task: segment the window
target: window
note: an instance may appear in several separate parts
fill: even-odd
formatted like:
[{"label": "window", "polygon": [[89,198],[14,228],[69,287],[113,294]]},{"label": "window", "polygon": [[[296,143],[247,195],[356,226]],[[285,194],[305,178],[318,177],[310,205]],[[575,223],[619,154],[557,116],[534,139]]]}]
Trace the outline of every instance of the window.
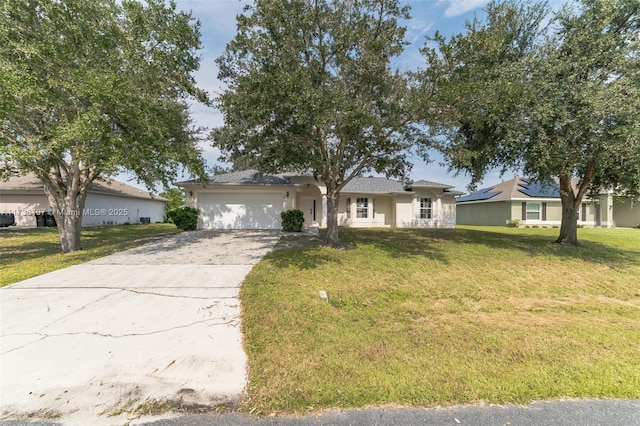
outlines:
[{"label": "window", "polygon": [[540,220],[540,203],[527,203],[526,208],[526,219],[529,220]]},{"label": "window", "polygon": [[430,198],[420,198],[420,219],[432,219],[432,199]]},{"label": "window", "polygon": [[368,216],[368,198],[357,198],[356,205],[356,217],[359,218],[367,218]]},{"label": "window", "polygon": [[345,209],[346,214],[346,218],[349,219],[351,218],[351,198],[346,198],[346,211]]}]

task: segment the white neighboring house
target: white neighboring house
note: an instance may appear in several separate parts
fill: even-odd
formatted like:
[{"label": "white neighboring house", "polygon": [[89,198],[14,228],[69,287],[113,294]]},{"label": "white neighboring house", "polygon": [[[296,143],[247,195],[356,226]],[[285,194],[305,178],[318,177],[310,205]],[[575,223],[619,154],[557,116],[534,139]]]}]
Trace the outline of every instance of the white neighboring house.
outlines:
[{"label": "white neighboring house", "polygon": [[[166,199],[124,183],[115,180],[110,182],[96,181],[89,188],[82,219],[82,227],[130,223],[139,223],[147,220],[151,223],[164,221]],[[51,209],[42,184],[32,173],[22,176],[11,177],[8,181],[0,181],[0,213],[14,213],[17,226],[36,226],[35,214]]]},{"label": "white neighboring house", "polygon": [[[304,212],[304,226],[327,227],[327,202],[325,185],[311,176],[298,174],[260,175],[253,170],[249,170],[212,176],[207,182],[192,180],[174,184],[185,189],[187,205],[200,210],[198,229],[281,229],[280,212],[296,208]],[[451,185],[419,180],[407,188],[399,181],[377,177],[358,177],[351,180],[341,191],[338,208],[338,222],[341,227],[415,227],[454,228],[456,221],[456,211],[455,196],[462,193],[451,190]]]}]

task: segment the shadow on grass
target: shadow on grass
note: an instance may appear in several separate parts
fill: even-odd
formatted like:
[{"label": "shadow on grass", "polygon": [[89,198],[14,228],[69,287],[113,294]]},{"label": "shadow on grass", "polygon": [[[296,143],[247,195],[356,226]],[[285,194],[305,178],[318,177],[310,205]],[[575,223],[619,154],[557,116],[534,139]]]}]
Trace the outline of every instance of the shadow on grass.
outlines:
[{"label": "shadow on grass", "polygon": [[[178,230],[168,229],[160,230],[156,227],[140,226],[135,225],[127,226],[119,225],[115,226],[102,226],[82,229],[81,240],[81,250],[63,255],[81,260],[85,258],[90,259],[102,253],[107,254],[120,249],[125,249],[134,245],[141,240],[151,240],[155,238],[162,238],[179,231]],[[0,234],[0,267],[10,267],[21,262],[34,260],[62,254],[57,228],[23,228],[19,229],[3,230]]]},{"label": "shadow on grass", "polygon": [[531,256],[552,256],[556,258],[564,258],[574,260],[578,259],[587,262],[597,264],[605,264],[613,268],[621,268],[640,265],[640,241],[637,248],[626,249],[595,241],[582,238],[579,246],[566,246],[555,243],[557,237],[555,233],[550,235],[538,233],[529,234],[526,230],[520,232],[516,230],[510,233],[490,230],[456,229],[455,232],[458,239],[469,244],[481,244],[491,248],[517,250],[524,252]]},{"label": "shadow on grass", "polygon": [[340,248],[331,248],[326,245],[324,236],[305,235],[295,236],[291,236],[283,235],[273,251],[269,252],[265,258],[275,266],[279,268],[285,268],[294,267],[301,270],[313,269],[328,263],[332,263],[338,265],[342,263],[341,258],[346,251],[350,250],[350,245],[344,245]]},{"label": "shadow on grass", "polygon": [[324,233],[320,238],[308,239],[306,244],[299,244],[294,247],[280,246],[267,257],[276,267],[287,267],[294,266],[301,269],[309,269],[331,262],[341,265],[341,258],[350,250],[369,246],[382,251],[392,258],[423,258],[436,261],[446,265],[455,261],[448,256],[452,249],[451,244],[460,245],[460,250],[473,253],[473,246],[483,246],[499,250],[516,250],[531,256],[551,257],[570,260],[579,260],[596,264],[605,264],[611,268],[623,268],[640,265],[640,243],[637,250],[633,248],[626,249],[599,242],[583,239],[580,246],[574,247],[562,246],[554,243],[556,236],[546,233],[511,230],[457,229],[353,229],[345,228],[340,230],[340,240],[345,248],[332,249],[324,245]]}]

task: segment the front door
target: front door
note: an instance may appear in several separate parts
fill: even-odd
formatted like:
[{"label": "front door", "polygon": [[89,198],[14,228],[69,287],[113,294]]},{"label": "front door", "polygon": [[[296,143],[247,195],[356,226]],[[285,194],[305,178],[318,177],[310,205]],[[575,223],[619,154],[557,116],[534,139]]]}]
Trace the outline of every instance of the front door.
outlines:
[{"label": "front door", "polygon": [[299,209],[304,213],[304,226],[317,225],[318,222],[317,217],[317,201],[315,197],[300,197],[300,205]]}]

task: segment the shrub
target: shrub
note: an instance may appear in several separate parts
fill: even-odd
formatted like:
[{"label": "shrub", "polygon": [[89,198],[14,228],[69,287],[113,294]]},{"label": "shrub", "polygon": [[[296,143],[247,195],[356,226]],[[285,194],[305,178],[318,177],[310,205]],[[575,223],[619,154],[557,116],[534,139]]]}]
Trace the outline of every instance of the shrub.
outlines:
[{"label": "shrub", "polygon": [[197,220],[199,212],[197,209],[185,206],[175,208],[167,211],[167,216],[177,227],[186,231],[191,230],[195,230],[197,227]]},{"label": "shrub", "polygon": [[290,232],[301,232],[303,227],[304,219],[304,213],[300,210],[295,209],[281,212],[282,226],[283,231]]},{"label": "shrub", "polygon": [[519,219],[513,219],[508,221],[508,226],[512,227],[516,227],[516,228],[520,226],[521,222],[521,220]]}]

